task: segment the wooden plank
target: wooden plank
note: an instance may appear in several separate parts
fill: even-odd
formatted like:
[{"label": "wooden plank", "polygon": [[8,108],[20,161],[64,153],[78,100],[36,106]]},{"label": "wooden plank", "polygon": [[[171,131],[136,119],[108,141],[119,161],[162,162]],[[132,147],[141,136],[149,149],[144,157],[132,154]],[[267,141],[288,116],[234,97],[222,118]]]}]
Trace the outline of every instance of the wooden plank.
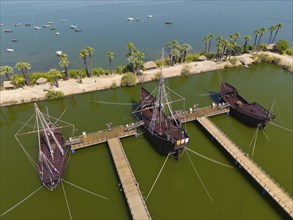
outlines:
[{"label": "wooden plank", "polygon": [[205,117],[196,118],[202,126],[223,146],[238,162],[263,188],[267,190],[267,191],[278,204],[293,218],[293,203],[292,196],[287,192],[273,179],[258,165],[256,163],[253,159],[247,156],[246,153],[233,142],[218,128],[208,119]]},{"label": "wooden plank", "polygon": [[137,183],[125,153],[121,143],[118,138],[112,138],[107,140],[110,150],[120,181],[122,185],[123,190],[133,219],[151,219],[150,215]]}]

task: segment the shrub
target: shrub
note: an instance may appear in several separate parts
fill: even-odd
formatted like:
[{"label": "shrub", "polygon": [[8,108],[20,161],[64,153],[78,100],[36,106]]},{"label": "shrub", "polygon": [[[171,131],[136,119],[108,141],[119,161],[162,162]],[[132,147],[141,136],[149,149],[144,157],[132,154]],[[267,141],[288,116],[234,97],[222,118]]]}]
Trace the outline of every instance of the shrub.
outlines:
[{"label": "shrub", "polygon": [[258,45],[258,49],[264,51],[265,51],[268,45],[265,43],[261,43],[263,44]]},{"label": "shrub", "polygon": [[154,75],[153,80],[159,80],[160,79],[162,75],[160,71],[159,71]]},{"label": "shrub", "polygon": [[293,48],[288,48],[290,49],[286,50],[286,54],[292,56],[293,56]]},{"label": "shrub", "polygon": [[290,45],[288,41],[284,40],[281,40],[275,44],[274,49],[280,53],[282,54],[286,53],[287,50],[290,49]]},{"label": "shrub", "polygon": [[113,81],[110,87],[112,89],[117,88],[117,85],[115,81]]},{"label": "shrub", "polygon": [[194,53],[192,54],[187,54],[186,59],[186,61],[193,62],[191,61],[196,61],[200,55],[199,53]]},{"label": "shrub", "polygon": [[49,91],[48,91],[46,95],[46,98],[51,99],[57,99],[64,98],[64,93],[60,91],[56,91],[53,90]]},{"label": "shrub", "polygon": [[260,53],[262,54],[255,55],[254,58],[254,62],[258,64],[262,63],[273,64],[279,64],[280,60],[280,58],[272,57],[266,54]]},{"label": "shrub", "polygon": [[125,72],[125,76],[124,74],[121,80],[121,86],[126,87],[128,87],[136,85],[136,77],[133,73],[129,72],[127,72],[126,74]]},{"label": "shrub", "polygon": [[42,77],[47,79],[50,83],[51,82],[54,80],[52,75],[48,73],[44,72],[34,72],[36,73],[29,74],[30,82],[32,85],[37,83],[35,82],[40,78]]},{"label": "shrub", "polygon": [[191,74],[190,68],[191,69],[189,65],[187,64],[186,64],[184,65],[183,66],[181,70],[181,75],[183,76],[187,76]]},{"label": "shrub", "polygon": [[161,60],[156,60],[155,62],[158,67],[164,66],[168,64],[168,59],[159,59]]},{"label": "shrub", "polygon": [[25,85],[25,81],[24,77],[18,74],[14,75],[12,77],[12,84],[14,84],[17,88],[22,87]]},{"label": "shrub", "polygon": [[230,60],[230,63],[234,66],[235,66],[238,60],[236,57],[232,57]]}]

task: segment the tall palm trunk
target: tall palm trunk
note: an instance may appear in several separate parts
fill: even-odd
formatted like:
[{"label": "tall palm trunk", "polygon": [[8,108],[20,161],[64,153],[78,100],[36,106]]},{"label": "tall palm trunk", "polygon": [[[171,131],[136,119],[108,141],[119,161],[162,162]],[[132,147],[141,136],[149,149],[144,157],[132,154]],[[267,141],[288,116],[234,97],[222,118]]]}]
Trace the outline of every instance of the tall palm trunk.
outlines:
[{"label": "tall palm trunk", "polygon": [[211,46],[211,38],[209,41],[208,52],[207,53],[209,54]]},{"label": "tall palm trunk", "polygon": [[256,45],[258,35],[255,35],[254,43],[254,47],[255,49]]},{"label": "tall palm trunk", "polygon": [[27,73],[27,71],[22,71],[24,79],[25,79],[25,82],[27,86],[30,86],[30,82],[29,77]]},{"label": "tall palm trunk", "polygon": [[277,27],[277,29],[273,38],[272,43],[274,42],[279,30],[279,27]]},{"label": "tall palm trunk", "polygon": [[110,68],[110,74],[112,74],[112,60],[113,59],[109,58]]},{"label": "tall palm trunk", "polygon": [[67,80],[68,78],[69,80],[68,67],[67,66],[64,67],[64,72]]},{"label": "tall palm trunk", "polygon": [[86,56],[85,56],[81,59],[83,59],[84,64],[87,76],[90,77],[91,77],[90,73],[88,69],[87,61],[86,60]]},{"label": "tall palm trunk", "polygon": [[260,41],[263,35],[263,33],[261,33],[259,37],[257,45],[261,44],[260,43]]},{"label": "tall palm trunk", "polygon": [[92,73],[92,57],[90,52],[89,54],[90,61],[89,68],[89,74],[91,77]]},{"label": "tall palm trunk", "polygon": [[273,31],[272,30],[270,31],[269,44],[271,44],[271,40]]}]

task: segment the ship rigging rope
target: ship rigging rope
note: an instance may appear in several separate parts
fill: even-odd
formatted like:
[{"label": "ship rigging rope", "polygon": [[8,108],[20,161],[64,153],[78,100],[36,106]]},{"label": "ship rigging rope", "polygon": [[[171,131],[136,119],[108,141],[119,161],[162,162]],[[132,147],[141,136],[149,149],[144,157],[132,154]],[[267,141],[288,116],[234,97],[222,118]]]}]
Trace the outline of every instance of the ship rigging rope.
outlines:
[{"label": "ship rigging rope", "polygon": [[62,180],[61,183],[64,195],[67,207],[70,218],[70,220],[72,220],[72,217],[70,208],[68,202],[67,197],[64,186]]},{"label": "ship rigging rope", "polygon": [[260,125],[258,125],[257,129],[256,129],[254,143],[252,153],[252,158],[254,155],[256,144],[257,139]]},{"label": "ship rigging rope", "polygon": [[36,190],[25,198],[19,202],[9,209],[0,215],[0,217],[2,217],[8,213],[21,204],[32,196],[37,192],[44,187],[43,185],[41,186]]},{"label": "ship rigging rope", "polygon": [[197,170],[190,157],[188,151],[186,152],[190,162],[194,170],[202,185],[208,196],[212,203],[214,203],[214,202],[206,187],[203,182]]},{"label": "ship rigging rope", "polygon": [[23,146],[17,137],[17,134],[15,134],[15,137],[17,141],[21,147],[25,154],[28,159],[32,165],[33,167],[36,171],[38,174],[37,165],[35,161],[34,161],[30,155]]},{"label": "ship rigging rope", "polygon": [[[66,111],[67,111],[68,105],[67,105],[65,109],[59,117],[54,123],[54,125],[56,125],[58,121],[62,118]],[[48,115],[49,115],[49,114],[48,113]]]},{"label": "ship rigging rope", "polygon": [[234,167],[223,163],[216,160],[208,157],[204,155],[192,150],[189,148],[184,148],[187,150],[198,156],[203,158],[209,161],[214,163],[225,167],[234,169]]},{"label": "ship rigging rope", "polygon": [[293,132],[293,130],[285,127],[272,122],[268,122],[271,124],[285,130],[291,132]]},{"label": "ship rigging rope", "polygon": [[170,153],[169,153],[166,158],[157,176],[149,192],[146,197],[145,201],[147,201],[147,200],[155,185],[158,179],[161,174],[161,172],[162,172],[165,165],[170,155]]},{"label": "ship rigging rope", "polygon": [[90,102],[98,103],[102,104],[117,105],[136,105],[136,103],[126,103],[112,102],[99,101],[87,100]]},{"label": "ship rigging rope", "polygon": [[86,192],[93,195],[101,198],[107,200],[108,200],[110,199],[106,197],[95,193],[81,187],[67,181],[63,179],[62,182],[64,182],[70,185]]}]

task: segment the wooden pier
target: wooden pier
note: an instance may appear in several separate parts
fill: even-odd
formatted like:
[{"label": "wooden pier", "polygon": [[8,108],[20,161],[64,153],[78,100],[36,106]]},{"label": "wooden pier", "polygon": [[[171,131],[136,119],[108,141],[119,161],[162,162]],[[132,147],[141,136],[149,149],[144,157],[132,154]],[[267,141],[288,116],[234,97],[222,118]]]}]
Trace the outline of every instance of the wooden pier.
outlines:
[{"label": "wooden pier", "polygon": [[231,140],[218,128],[208,118],[204,117],[197,118],[197,120],[224,148],[251,176],[257,181],[259,185],[263,187],[266,191],[293,219],[293,203],[292,196],[275,180],[265,171],[246,153],[240,148]]},{"label": "wooden pier", "polygon": [[143,197],[140,190],[137,182],[131,168],[119,138],[112,138],[107,140],[111,153],[117,171],[128,205],[133,219],[151,219],[151,217],[148,210]]}]

